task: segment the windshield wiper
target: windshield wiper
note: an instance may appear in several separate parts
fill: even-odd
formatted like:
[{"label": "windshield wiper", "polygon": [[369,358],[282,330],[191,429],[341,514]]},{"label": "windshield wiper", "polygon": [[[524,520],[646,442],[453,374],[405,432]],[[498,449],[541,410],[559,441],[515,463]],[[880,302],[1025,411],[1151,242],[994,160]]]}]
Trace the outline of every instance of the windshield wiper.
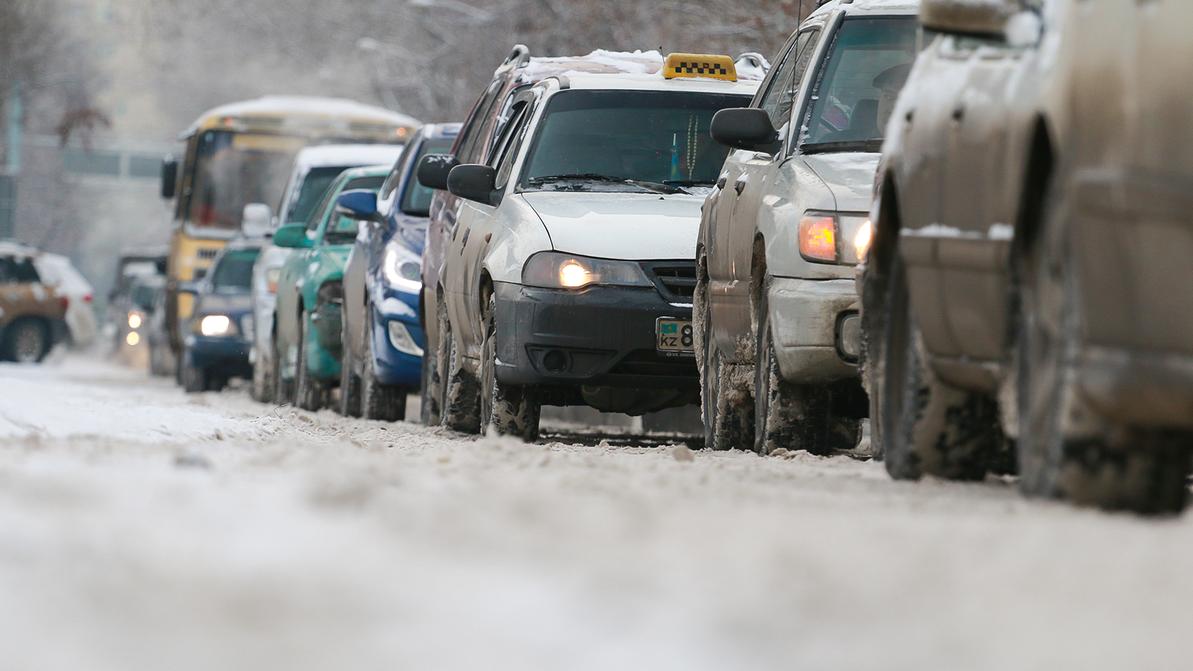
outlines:
[{"label": "windshield wiper", "polygon": [[528,184],[535,185],[541,185],[554,182],[575,181],[582,182],[582,181],[623,184],[657,192],[669,194],[681,193],[680,189],[664,183],[626,178],[593,173],[577,173],[537,177],[528,180]]},{"label": "windshield wiper", "polygon": [[839,141],[812,143],[805,143],[800,146],[801,153],[810,154],[840,152],[877,152],[881,150],[882,139],[871,139],[869,140],[861,140]]}]

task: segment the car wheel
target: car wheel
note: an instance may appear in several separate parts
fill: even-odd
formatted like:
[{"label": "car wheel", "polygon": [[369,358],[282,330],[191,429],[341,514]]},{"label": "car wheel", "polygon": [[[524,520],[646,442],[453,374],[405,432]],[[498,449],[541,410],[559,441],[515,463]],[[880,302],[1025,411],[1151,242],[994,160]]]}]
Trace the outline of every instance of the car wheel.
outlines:
[{"label": "car wheel", "polygon": [[443,339],[441,337],[433,344],[428,336],[427,346],[421,360],[420,413],[420,420],[423,425],[430,426],[438,425],[441,420],[440,406],[442,395],[439,361],[440,357],[438,343]]},{"label": "car wheel", "polygon": [[[282,373],[282,353],[279,346],[278,337],[275,330],[272,340],[271,366],[273,379],[275,383],[274,402],[280,405],[294,404],[294,380],[286,380]],[[277,324],[277,315],[273,323]]]},{"label": "car wheel", "polygon": [[480,425],[479,388],[477,380],[463,368],[462,357],[455,337],[446,314],[446,306],[441,304],[440,321],[440,337],[444,342],[441,347],[446,346],[446,363],[444,381],[444,399],[441,406],[442,426],[461,433],[478,434]]},{"label": "car wheel", "polygon": [[365,418],[390,422],[405,420],[408,393],[406,389],[400,387],[382,384],[377,379],[375,367],[375,354],[372,347],[372,334],[375,326],[371,307],[366,307],[367,331],[365,357],[360,384],[360,404]]},{"label": "car wheel", "polygon": [[186,393],[197,393],[207,391],[209,387],[209,375],[206,369],[195,366],[191,361],[190,352],[184,351],[182,359],[183,361],[181,371],[182,385]]},{"label": "car wheel", "polygon": [[27,364],[41,362],[49,352],[50,346],[50,339],[48,330],[44,324],[38,320],[25,318],[15,321],[6,330],[4,336],[3,350],[4,358],[12,362]]},{"label": "car wheel", "polygon": [[294,383],[296,404],[302,409],[310,411],[317,411],[323,407],[327,389],[310,375],[308,364],[307,340],[306,325],[308,321],[308,312],[303,310],[299,318],[297,337],[298,358],[296,374]]},{"label": "car wheel", "polygon": [[496,311],[495,296],[489,295],[482,326],[484,335],[481,364],[480,387],[481,429],[486,432],[491,430],[499,435],[507,435],[519,438],[526,442],[533,442],[538,439],[541,407],[533,395],[533,389],[503,384],[497,379],[496,370],[497,363],[496,340]]},{"label": "car wheel", "polygon": [[736,372],[726,364],[712,339],[712,326],[709,311],[707,274],[702,260],[698,267],[697,285],[695,289],[693,310],[695,345],[701,384],[701,410],[704,427],[705,447],[713,450],[744,449],[753,447],[753,407],[749,394],[742,384],[731,384],[731,378]]},{"label": "car wheel", "polygon": [[270,352],[259,351],[254,363],[252,380],[251,395],[257,402],[270,403],[274,398],[276,382],[274,376],[275,371],[274,358]]},{"label": "car wheel", "polygon": [[[346,417],[361,417],[361,378],[355,372],[354,349],[348,337],[348,331],[347,310],[343,310],[341,321],[342,328],[341,335],[342,357],[341,366],[340,397],[340,413]],[[366,341],[371,338],[371,333],[364,333]],[[365,305],[365,311],[371,311],[371,306]]]},{"label": "car wheel", "polygon": [[[894,479],[917,479],[924,475],[960,480],[975,480],[983,478],[999,452],[1003,438],[998,422],[997,406],[988,396],[956,389],[940,381],[925,361],[922,342],[910,308],[906,269],[895,251],[891,257],[886,299],[887,315],[880,334],[881,346],[868,351],[872,359],[871,419],[879,428],[874,437],[881,437],[886,469]],[[866,290],[879,288],[875,273],[868,273],[867,279],[876,282]]]},{"label": "car wheel", "polygon": [[766,456],[776,449],[804,450],[821,455],[829,451],[830,401],[828,389],[818,386],[793,384],[783,379],[775,352],[765,288],[760,290],[760,299],[756,318],[757,330],[755,374],[755,451]]},{"label": "car wheel", "polygon": [[[1107,420],[1080,399],[1073,368],[1065,363],[1076,361],[1080,334],[1075,271],[1069,246],[1062,233],[1050,249],[1044,240],[1036,241],[1017,258],[1020,280],[1015,364],[1018,428],[1019,487],[1028,496],[1063,498],[1078,504],[1148,514],[1174,514],[1183,510],[1188,494],[1187,478],[1190,471],[1190,436],[1185,433],[1142,429]],[[1063,208],[1046,208],[1045,226],[1063,226],[1066,222]]]}]

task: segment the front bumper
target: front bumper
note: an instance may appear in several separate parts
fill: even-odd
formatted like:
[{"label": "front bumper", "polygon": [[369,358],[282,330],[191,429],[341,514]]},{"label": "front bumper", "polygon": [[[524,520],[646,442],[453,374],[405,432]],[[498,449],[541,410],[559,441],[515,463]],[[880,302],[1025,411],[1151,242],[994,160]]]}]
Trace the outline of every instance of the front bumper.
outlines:
[{"label": "front bumper", "polygon": [[860,304],[854,279],[808,280],[773,277],[768,295],[770,318],[775,339],[776,356],[784,379],[794,383],[818,383],[856,377],[861,340],[859,310]]},{"label": "front bumper", "polygon": [[580,291],[543,289],[497,282],[496,291],[498,365],[497,376],[502,383],[514,385],[553,385],[698,390],[698,375],[694,356],[681,354],[666,355],[656,351],[656,322],[657,318],[692,319],[691,306],[669,303],[655,288],[593,287]]},{"label": "front bumper", "polygon": [[[426,349],[426,338],[418,317],[418,295],[390,292],[383,300],[374,303],[373,328],[372,338],[375,375],[382,384],[417,390],[421,384],[421,371],[422,357],[414,353],[399,350],[398,346],[403,340],[394,337],[404,331],[419,349]],[[403,344],[404,349],[409,349],[409,345]]]},{"label": "front bumper", "polygon": [[186,339],[186,355],[189,363],[196,368],[219,371],[228,376],[251,376],[252,366],[249,360],[250,342],[242,337],[211,337],[199,335],[189,335]]}]

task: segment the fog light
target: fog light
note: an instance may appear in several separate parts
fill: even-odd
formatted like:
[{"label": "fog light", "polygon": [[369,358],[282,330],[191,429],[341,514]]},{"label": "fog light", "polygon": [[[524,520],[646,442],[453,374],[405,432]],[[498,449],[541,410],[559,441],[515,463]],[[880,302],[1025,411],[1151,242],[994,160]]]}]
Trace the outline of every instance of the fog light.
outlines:
[{"label": "fog light", "polygon": [[134,332],[129,332],[126,337],[126,342],[129,346],[136,347],[140,342],[140,337],[138,333]]},{"label": "fog light", "polygon": [[566,354],[559,350],[550,350],[543,356],[543,366],[547,371],[556,373],[564,371],[567,367],[568,362]]},{"label": "fog light", "polygon": [[838,327],[838,348],[844,359],[856,361],[860,355],[861,345],[861,323],[860,316],[856,313],[852,313],[841,318]]},{"label": "fog light", "polygon": [[418,346],[404,323],[391,319],[388,323],[388,334],[391,345],[400,352],[413,356],[419,357],[423,356],[424,352],[422,348]]}]

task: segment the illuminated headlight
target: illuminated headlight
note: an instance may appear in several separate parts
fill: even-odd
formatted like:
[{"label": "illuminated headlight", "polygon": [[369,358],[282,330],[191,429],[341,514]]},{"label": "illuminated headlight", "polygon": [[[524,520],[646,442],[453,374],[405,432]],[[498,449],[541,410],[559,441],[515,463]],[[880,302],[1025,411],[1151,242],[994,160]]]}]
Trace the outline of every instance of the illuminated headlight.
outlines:
[{"label": "illuminated headlight", "polygon": [[578,289],[591,285],[637,286],[649,287],[653,285],[638,264],[634,262],[591,258],[554,252],[541,252],[530,257],[523,269],[522,276],[523,284],[537,287],[561,289]]},{"label": "illuminated headlight", "polygon": [[141,314],[137,312],[129,312],[127,319],[127,324],[130,329],[137,329],[141,327],[143,323],[143,318]]},{"label": "illuminated headlight", "polygon": [[206,315],[200,321],[199,330],[202,335],[210,337],[217,337],[229,335],[233,332],[234,326],[232,321],[228,316],[222,315]]},{"label": "illuminated headlight", "polygon": [[388,323],[388,334],[391,345],[400,352],[414,356],[419,357],[423,356],[424,351],[417,344],[404,323],[391,319]]},{"label": "illuminated headlight", "polygon": [[422,287],[421,278],[421,259],[408,249],[391,241],[386,247],[382,266],[385,280],[393,288],[410,293],[419,293]]},{"label": "illuminated headlight", "polygon": [[129,332],[126,336],[126,342],[130,347],[136,347],[140,343],[141,339],[139,334],[135,332]]}]

